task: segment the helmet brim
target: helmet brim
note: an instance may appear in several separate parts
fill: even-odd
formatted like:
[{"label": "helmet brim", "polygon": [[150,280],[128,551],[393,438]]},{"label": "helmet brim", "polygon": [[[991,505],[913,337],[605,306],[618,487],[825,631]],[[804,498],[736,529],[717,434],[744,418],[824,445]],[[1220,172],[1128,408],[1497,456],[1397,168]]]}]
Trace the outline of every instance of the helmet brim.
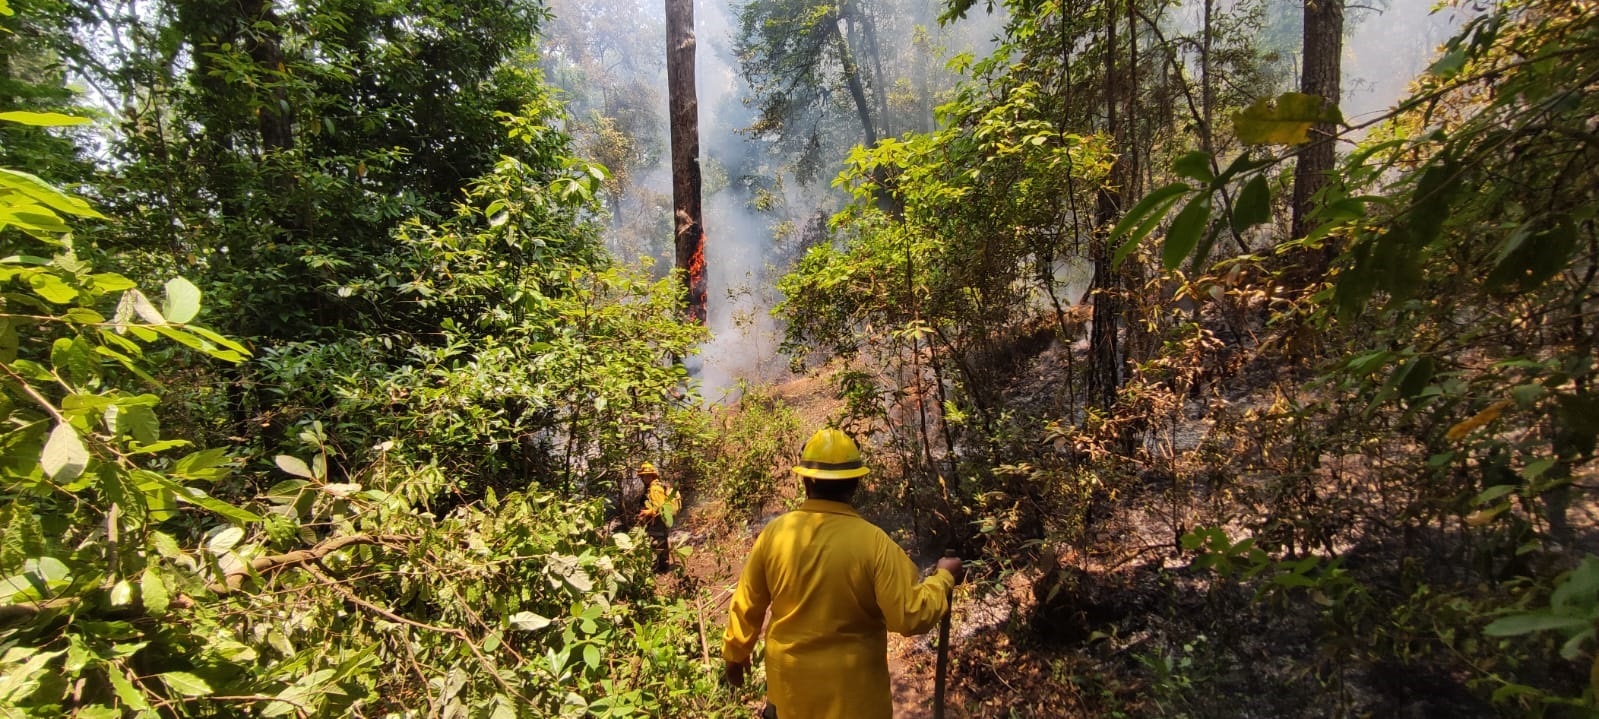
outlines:
[{"label": "helmet brim", "polygon": [[842,480],[859,478],[869,474],[869,470],[866,466],[846,469],[825,469],[796,466],[792,468],[796,474],[816,480]]}]

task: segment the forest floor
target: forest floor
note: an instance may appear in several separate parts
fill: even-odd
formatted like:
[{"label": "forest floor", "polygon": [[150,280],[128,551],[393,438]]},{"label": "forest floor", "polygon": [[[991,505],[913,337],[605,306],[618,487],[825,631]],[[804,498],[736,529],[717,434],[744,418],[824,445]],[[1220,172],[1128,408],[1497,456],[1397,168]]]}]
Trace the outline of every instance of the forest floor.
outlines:
[{"label": "forest floor", "polygon": [[[1328,622],[1333,602],[1315,593],[1301,593],[1290,600],[1262,601],[1250,585],[1190,566],[1191,556],[1176,549],[1183,527],[1236,524],[1240,507],[1210,487],[1181,487],[1184,510],[1173,515],[1179,488],[1156,476],[1097,506],[1085,539],[1075,546],[1036,545],[1027,557],[989,558],[956,593],[947,702],[948,717],[1324,717],[1485,718],[1503,715],[1471,689],[1471,675],[1441,656],[1426,625],[1409,634],[1353,640]],[[765,523],[800,503],[799,483],[786,474],[755,521],[733,523],[714,502],[699,502],[692,496],[673,543],[692,549],[666,583],[700,598],[713,660],[743,557]],[[1445,588],[1469,575],[1471,558],[1449,532],[1419,528],[1415,536],[1358,538],[1343,550],[1346,571],[1374,590]],[[889,637],[895,717],[917,719],[932,716],[937,631],[920,637]],[[884,528],[925,569],[936,561],[937,550],[914,534],[904,508],[874,498],[869,487],[859,503],[862,516]],[[826,381],[811,377],[776,386],[773,394],[789,405],[807,433],[840,407]],[[1060,373],[1059,345],[1039,350],[1015,384],[1044,395]],[[1225,398],[1239,404],[1263,401],[1273,382],[1258,380]],[[1388,661],[1376,641],[1394,642],[1417,653],[1403,665]],[[1359,486],[1359,468],[1334,463],[1345,486]],[[1589,541],[1599,534],[1590,520],[1581,527]],[[1201,435],[1209,428],[1196,424],[1177,432]],[[1592,517],[1599,508],[1579,507],[1572,513]],[[750,697],[751,717],[762,706]]]}]

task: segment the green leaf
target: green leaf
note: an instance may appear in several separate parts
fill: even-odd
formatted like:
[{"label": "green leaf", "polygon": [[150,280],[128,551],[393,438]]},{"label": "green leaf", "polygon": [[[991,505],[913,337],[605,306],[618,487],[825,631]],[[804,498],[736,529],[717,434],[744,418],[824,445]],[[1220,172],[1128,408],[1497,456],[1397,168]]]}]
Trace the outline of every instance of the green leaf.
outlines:
[{"label": "green leaf", "polygon": [[81,199],[70,196],[32,174],[0,167],[0,188],[9,189],[56,211],[84,217],[103,218],[103,216]]},{"label": "green leaf", "polygon": [[159,616],[165,614],[170,604],[170,597],[166,585],[156,564],[146,565],[141,577],[141,596],[143,604],[148,613],[154,616]]},{"label": "green leaf", "polygon": [[209,329],[195,325],[188,325],[185,329],[209,341],[234,352],[241,356],[250,356],[249,350],[242,345]]},{"label": "green leaf", "polygon": [[86,124],[91,122],[90,118],[79,117],[53,112],[9,111],[0,113],[0,120],[26,125],[42,127],[67,126]]},{"label": "green leaf", "polygon": [[244,530],[236,526],[225,526],[218,531],[207,541],[206,548],[211,554],[221,555],[235,547],[245,536]]},{"label": "green leaf", "polygon": [[277,467],[283,471],[294,476],[310,479],[315,477],[310,468],[304,461],[296,457],[289,455],[277,455],[274,460]]},{"label": "green leaf", "polygon": [[1591,625],[1591,621],[1582,617],[1565,616],[1544,612],[1536,612],[1503,617],[1491,623],[1484,629],[1484,633],[1489,636],[1499,637],[1516,636],[1540,631],[1581,629]]},{"label": "green leaf", "polygon": [[1122,217],[1110,234],[1106,241],[1113,243],[1124,235],[1128,235],[1126,242],[1119,247],[1113,258],[1113,266],[1117,268],[1158,223],[1169,209],[1184,194],[1194,189],[1188,185],[1180,182],[1162,187],[1147,195]]},{"label": "green leaf", "polygon": [[1517,490],[1517,485],[1506,484],[1504,485],[1496,485],[1488,488],[1479,494],[1473,502],[1477,505],[1487,505]]},{"label": "green leaf", "polygon": [[160,531],[150,532],[150,546],[156,550],[158,554],[169,559],[177,559],[184,556],[182,548],[172,536]]},{"label": "green leaf", "polygon": [[1558,609],[1579,607],[1590,609],[1599,601],[1599,558],[1589,554],[1583,560],[1552,593],[1550,602],[1553,609]]},{"label": "green leaf", "polygon": [[1207,225],[1211,212],[1209,195],[1199,195],[1192,199],[1177,216],[1168,231],[1162,254],[1163,267],[1168,270],[1176,269],[1194,248]]},{"label": "green leaf", "polygon": [[1308,142],[1310,129],[1317,123],[1342,124],[1343,119],[1336,105],[1328,102],[1319,96],[1289,91],[1275,98],[1262,98],[1243,110],[1233,115],[1236,136],[1246,145],[1296,145]]},{"label": "green leaf", "polygon": [[1455,48],[1447,51],[1428,68],[1428,72],[1441,78],[1447,79],[1457,74],[1464,66],[1468,58],[1468,54],[1466,48]]},{"label": "green leaf", "polygon": [[142,693],[125,677],[121,668],[107,661],[103,668],[111,682],[118,698],[129,707],[137,711],[143,711],[151,708]]},{"label": "green leaf", "polygon": [[29,284],[35,293],[54,304],[69,304],[75,302],[78,296],[78,290],[65,282],[58,276],[49,272],[37,271],[29,279]]},{"label": "green leaf", "polygon": [[552,620],[530,611],[521,611],[510,617],[510,623],[513,628],[526,631],[535,631],[551,624]]},{"label": "green leaf", "polygon": [[1211,167],[1212,156],[1208,153],[1199,151],[1192,151],[1180,157],[1173,161],[1172,168],[1175,174],[1205,183],[1209,183],[1216,179]]},{"label": "green leaf", "polygon": [[1233,207],[1230,227],[1236,232],[1241,232],[1253,226],[1267,222],[1271,219],[1270,194],[1266,178],[1262,175],[1255,175],[1242,189]]},{"label": "green leaf", "polygon": [[119,292],[135,288],[136,284],[127,278],[117,273],[98,273],[90,276],[90,278],[95,289],[106,293]]},{"label": "green leaf", "polygon": [[1416,357],[1396,371],[1394,375],[1394,385],[1399,391],[1400,396],[1406,398],[1413,398],[1419,395],[1431,381],[1436,371],[1436,361],[1429,355],[1421,355]]},{"label": "green leaf", "polygon": [[211,695],[213,691],[209,684],[199,677],[187,672],[166,672],[158,675],[167,686],[182,695],[192,697],[201,697]]},{"label": "green leaf", "polygon": [[193,319],[199,312],[201,300],[201,291],[184,277],[174,277],[165,284],[166,300],[163,313],[167,321],[175,323],[186,323]]},{"label": "green leaf", "polygon": [[1450,215],[1450,207],[1453,197],[1461,188],[1462,167],[1452,158],[1445,155],[1441,161],[1428,167],[1422,174],[1413,195],[1413,203],[1407,219],[1411,240],[1419,245],[1428,245],[1437,238],[1444,222]]},{"label": "green leaf", "polygon": [[81,324],[100,324],[105,322],[105,318],[97,312],[88,308],[78,307],[74,307],[66,310],[65,317],[69,320]]},{"label": "green leaf", "polygon": [[225,477],[230,471],[230,459],[225,448],[210,448],[185,455],[172,466],[171,474],[182,477],[207,481],[214,481]]},{"label": "green leaf", "polygon": [[150,473],[153,480],[173,492],[174,496],[178,501],[205,509],[226,518],[245,523],[258,523],[262,521],[261,516],[211,497],[198,488],[188,487],[161,475]]},{"label": "green leaf", "polygon": [[59,483],[70,482],[82,474],[88,463],[89,455],[80,438],[76,429],[64,422],[56,425],[43,448],[39,461],[41,468],[51,479]]}]

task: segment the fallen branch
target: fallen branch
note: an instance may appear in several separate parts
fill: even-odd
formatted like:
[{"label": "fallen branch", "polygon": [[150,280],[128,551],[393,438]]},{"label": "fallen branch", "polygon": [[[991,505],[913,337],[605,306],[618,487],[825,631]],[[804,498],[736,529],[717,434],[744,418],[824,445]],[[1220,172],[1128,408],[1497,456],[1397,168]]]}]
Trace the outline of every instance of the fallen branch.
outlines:
[{"label": "fallen branch", "polygon": [[391,621],[424,630],[454,636],[472,653],[482,667],[506,693],[531,705],[531,700],[513,687],[502,677],[494,664],[483,654],[470,634],[463,629],[454,627],[441,627],[409,619],[359,597],[351,590],[328,576],[315,566],[309,566],[306,570],[328,587],[356,606]]},{"label": "fallen branch", "polygon": [[[367,545],[392,545],[413,542],[418,538],[407,535],[386,535],[357,534],[331,538],[309,548],[255,558],[247,565],[241,565],[229,570],[221,580],[208,585],[209,590],[220,597],[240,590],[246,577],[317,561],[334,552],[350,546]],[[0,605],[0,624],[7,624],[17,620],[27,620],[49,611],[70,609],[82,603],[86,598],[110,591],[114,586],[108,583],[80,595],[66,596],[18,604]],[[143,615],[145,611],[142,605],[136,603],[112,608],[101,616],[105,618],[129,618]],[[185,593],[172,597],[171,606],[180,609],[192,608],[196,601]]]},{"label": "fallen branch", "polygon": [[225,595],[240,589],[246,575],[261,574],[282,568],[296,566],[316,561],[334,552],[349,546],[401,544],[416,541],[415,537],[404,535],[388,535],[354,534],[329,539],[309,548],[280,554],[259,557],[251,561],[248,567],[240,566],[229,570],[222,581],[213,584],[208,587],[218,595]]}]

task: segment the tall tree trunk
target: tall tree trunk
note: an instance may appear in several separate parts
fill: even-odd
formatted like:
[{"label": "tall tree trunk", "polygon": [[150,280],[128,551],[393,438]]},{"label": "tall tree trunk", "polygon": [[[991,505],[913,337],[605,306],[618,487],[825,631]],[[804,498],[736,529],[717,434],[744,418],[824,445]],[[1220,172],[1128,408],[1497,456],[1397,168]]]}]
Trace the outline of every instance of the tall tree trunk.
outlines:
[{"label": "tall tree trunk", "polygon": [[878,43],[874,16],[868,12],[862,12],[860,25],[865,46],[872,67],[873,95],[876,102],[878,129],[883,136],[889,137],[895,134],[891,124],[887,101],[889,90],[889,84],[883,69],[881,54]]},{"label": "tall tree trunk", "polygon": [[848,89],[855,104],[863,129],[865,146],[869,148],[876,145],[878,137],[874,122],[872,109],[868,101],[860,75],[860,71],[843,30],[835,25],[835,39],[838,44],[840,58]]},{"label": "tall tree trunk", "polygon": [[[1341,99],[1341,59],[1344,17],[1344,0],[1305,0],[1303,19],[1303,67],[1301,77],[1301,92],[1321,97],[1335,105]],[[1298,238],[1307,235],[1315,194],[1324,187],[1335,160],[1335,126],[1330,123],[1319,123],[1312,127],[1310,143],[1300,151],[1295,171],[1293,199],[1292,236]],[[1317,281],[1325,272],[1332,254],[1330,248],[1316,256],[1307,258],[1299,278],[1301,286]]]},{"label": "tall tree trunk", "polygon": [[1122,378],[1117,342],[1120,308],[1120,277],[1112,267],[1112,249],[1109,245],[1108,234],[1122,203],[1120,183],[1126,178],[1126,164],[1123,157],[1128,151],[1125,134],[1122,130],[1118,108],[1123,92],[1117,59],[1117,14],[1113,8],[1106,8],[1104,105],[1106,109],[1106,131],[1116,143],[1118,154],[1106,182],[1098,192],[1095,216],[1096,223],[1090,252],[1094,268],[1091,290],[1093,304],[1087,379],[1088,404],[1107,411],[1114,403]]},{"label": "tall tree trunk", "polygon": [[292,150],[294,144],[291,109],[282,81],[274,76],[285,71],[281,34],[271,0],[246,0],[241,5],[242,15],[247,24],[243,30],[247,50],[262,75],[273,78],[267,85],[265,100],[258,115],[258,129],[261,135],[263,154]]},{"label": "tall tree trunk", "polygon": [[686,314],[693,321],[704,322],[706,315],[705,259],[699,150],[697,97],[695,82],[695,38],[693,30],[693,0],[666,0],[669,115],[673,184],[675,262],[686,283]]}]

